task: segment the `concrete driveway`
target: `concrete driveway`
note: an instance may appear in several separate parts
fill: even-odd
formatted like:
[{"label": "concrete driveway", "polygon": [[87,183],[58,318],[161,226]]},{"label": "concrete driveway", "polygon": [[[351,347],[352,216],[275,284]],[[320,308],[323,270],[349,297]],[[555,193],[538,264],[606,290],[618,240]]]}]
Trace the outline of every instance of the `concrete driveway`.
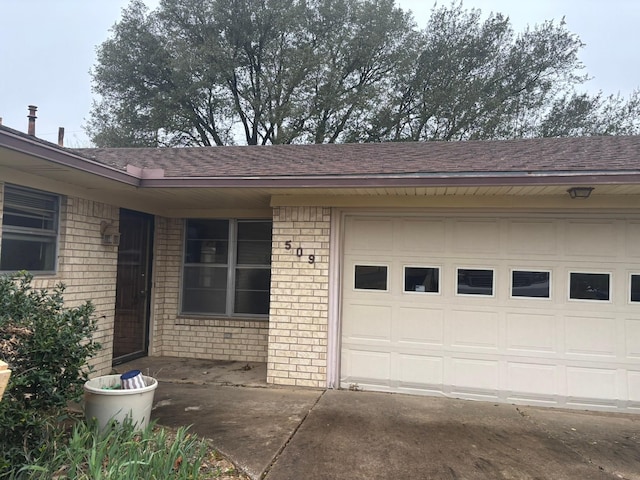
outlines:
[{"label": "concrete driveway", "polygon": [[280,388],[259,388],[161,383],[157,392],[154,416],[162,424],[173,426],[192,425],[192,431],[212,439],[214,445],[254,479],[279,480],[320,479],[606,479],[640,479],[640,415],[633,415],[557,410],[437,398],[366,392],[326,391]]},{"label": "concrete driveway", "polygon": [[[211,439],[215,446],[253,479],[280,480],[347,479],[351,480],[392,479],[572,479],[640,479],[640,414],[622,414],[538,408],[439,398],[380,393],[267,387],[263,375],[264,365],[166,359],[148,359],[161,367],[146,367],[146,373],[159,379],[152,416],[161,424],[172,426],[192,425],[192,431]],[[120,368],[145,368],[145,363],[139,361]]]}]

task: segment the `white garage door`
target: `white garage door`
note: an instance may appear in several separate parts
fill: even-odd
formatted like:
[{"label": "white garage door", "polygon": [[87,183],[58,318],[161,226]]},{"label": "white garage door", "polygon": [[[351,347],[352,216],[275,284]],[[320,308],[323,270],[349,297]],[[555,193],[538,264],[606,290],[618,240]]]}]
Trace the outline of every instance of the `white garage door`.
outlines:
[{"label": "white garage door", "polygon": [[346,216],[344,226],[341,387],[571,407],[640,409],[640,217],[620,216],[488,216]]}]

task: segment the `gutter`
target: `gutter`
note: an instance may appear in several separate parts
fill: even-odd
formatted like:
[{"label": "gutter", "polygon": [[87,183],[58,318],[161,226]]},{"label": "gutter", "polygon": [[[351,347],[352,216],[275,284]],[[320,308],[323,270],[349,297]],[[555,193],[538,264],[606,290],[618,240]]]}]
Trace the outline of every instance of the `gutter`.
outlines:
[{"label": "gutter", "polygon": [[334,175],[309,177],[305,176],[223,177],[186,177],[142,178],[139,187],[150,188],[277,188],[354,188],[363,187],[367,188],[384,187],[434,187],[457,186],[461,187],[488,186],[536,186],[577,184],[602,185],[640,184],[640,171],[631,172],[541,172],[503,173],[499,172],[450,174],[437,173],[431,174],[387,175]]}]

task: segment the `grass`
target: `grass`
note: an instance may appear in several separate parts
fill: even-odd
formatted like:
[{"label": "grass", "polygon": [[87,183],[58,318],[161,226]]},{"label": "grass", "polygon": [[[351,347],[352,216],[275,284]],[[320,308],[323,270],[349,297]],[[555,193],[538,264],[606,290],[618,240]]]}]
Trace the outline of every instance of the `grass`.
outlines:
[{"label": "grass", "polygon": [[172,479],[176,480],[247,479],[234,465],[222,456],[207,441],[188,432],[188,428],[184,427],[174,430],[158,426],[154,422],[142,431],[136,431],[129,421],[121,425],[113,424],[101,432],[95,423],[87,425],[84,421],[77,419],[62,435],[53,452],[46,459],[40,458],[14,473],[11,479],[49,479],[106,480],[143,478],[151,480]]}]

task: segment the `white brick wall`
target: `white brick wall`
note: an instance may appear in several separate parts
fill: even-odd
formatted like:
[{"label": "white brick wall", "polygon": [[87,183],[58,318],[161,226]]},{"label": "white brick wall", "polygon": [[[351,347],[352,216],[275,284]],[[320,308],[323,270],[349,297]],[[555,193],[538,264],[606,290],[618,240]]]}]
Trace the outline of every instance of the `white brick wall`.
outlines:
[{"label": "white brick wall", "polygon": [[[278,207],[274,211],[269,338],[269,345],[267,369],[267,381],[274,384],[319,387],[325,387],[327,376],[328,281],[330,222],[330,209],[321,207]],[[315,263],[309,263],[308,257],[311,253],[315,258]],[[298,257],[298,248],[302,249],[302,256]],[[287,241],[292,249],[287,249]]]},{"label": "white brick wall", "polygon": [[[150,355],[161,355],[219,360],[268,362],[268,382],[276,384],[325,387],[326,381],[330,209],[317,207],[281,207],[274,210],[270,320],[189,316],[179,316],[180,281],[182,265],[184,220],[156,217],[155,224],[151,334]],[[88,299],[94,303],[99,324],[96,338],[104,347],[92,363],[99,374],[107,374],[111,369],[117,264],[117,247],[101,245],[100,224],[103,219],[118,226],[119,208],[75,197],[62,196],[57,274],[36,276],[35,287],[50,288],[61,281],[66,285],[65,300],[68,305],[77,305]],[[313,264],[308,261],[309,254],[316,256]],[[302,257],[297,256],[298,247],[302,248]],[[291,249],[284,248],[287,241],[291,242]],[[0,194],[0,215],[3,210]]]},{"label": "white brick wall", "polygon": [[[78,198],[61,196],[57,272],[53,275],[42,275],[34,277],[34,287],[50,289],[61,282],[67,286],[64,294],[65,304],[70,307],[81,304],[90,299],[95,307],[95,316],[98,320],[98,330],[94,338],[102,344],[102,349],[91,362],[98,374],[108,373],[111,369],[117,260],[117,247],[101,245],[100,223],[104,220],[118,225],[119,211],[117,207]],[[5,196],[0,193],[0,212],[2,212],[2,200]],[[3,186],[0,182],[0,191]]]}]

